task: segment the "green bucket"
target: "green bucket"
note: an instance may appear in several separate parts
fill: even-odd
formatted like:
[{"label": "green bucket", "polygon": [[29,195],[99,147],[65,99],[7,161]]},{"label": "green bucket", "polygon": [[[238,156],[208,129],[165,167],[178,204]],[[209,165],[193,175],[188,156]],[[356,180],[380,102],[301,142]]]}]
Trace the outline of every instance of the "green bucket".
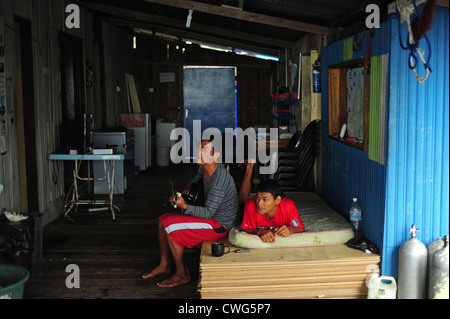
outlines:
[{"label": "green bucket", "polygon": [[24,285],[30,276],[28,270],[20,266],[3,264],[0,264],[0,299],[22,299],[23,295]]}]

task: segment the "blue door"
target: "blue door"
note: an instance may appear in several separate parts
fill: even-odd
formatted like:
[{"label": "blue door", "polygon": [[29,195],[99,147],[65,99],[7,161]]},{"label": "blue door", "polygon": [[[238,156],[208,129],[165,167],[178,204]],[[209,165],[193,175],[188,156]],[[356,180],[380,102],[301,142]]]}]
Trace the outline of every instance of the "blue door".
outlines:
[{"label": "blue door", "polygon": [[184,66],[184,73],[183,89],[184,99],[184,128],[191,134],[189,139],[184,138],[186,143],[190,142],[191,158],[196,160],[196,151],[200,141],[196,138],[199,136],[194,134],[194,120],[198,132],[199,122],[201,125],[201,134],[209,128],[213,128],[212,132],[218,132],[225,133],[225,127],[234,130],[237,126],[236,103],[236,67],[225,67],[213,66],[209,67],[199,66]]}]

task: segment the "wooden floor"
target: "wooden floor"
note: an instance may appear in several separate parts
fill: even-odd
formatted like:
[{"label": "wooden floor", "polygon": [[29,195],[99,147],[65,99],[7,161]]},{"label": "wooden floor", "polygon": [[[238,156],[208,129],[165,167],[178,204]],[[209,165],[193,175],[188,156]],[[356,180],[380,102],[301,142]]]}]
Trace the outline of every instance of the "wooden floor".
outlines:
[{"label": "wooden floor", "polygon": [[[158,216],[165,212],[173,211],[169,205],[163,206],[171,192],[170,179],[180,192],[198,170],[195,164],[183,164],[178,166],[162,167],[152,167],[138,175],[135,182],[118,201],[121,212],[117,214],[117,220],[113,221],[109,212],[72,212],[70,215],[74,222],[62,217],[44,228],[43,241],[43,257],[41,262],[34,266],[30,279],[25,284],[24,299],[78,299],[83,298],[98,299],[148,299],[196,299],[200,297],[197,289],[200,250],[186,250],[185,257],[193,279],[191,283],[172,288],[160,288],[155,284],[167,277],[162,275],[152,279],[141,279],[141,274],[159,264],[159,249],[157,235]],[[66,280],[71,273],[66,271],[66,267],[72,264],[78,265],[80,272],[80,288],[66,288]]]}]

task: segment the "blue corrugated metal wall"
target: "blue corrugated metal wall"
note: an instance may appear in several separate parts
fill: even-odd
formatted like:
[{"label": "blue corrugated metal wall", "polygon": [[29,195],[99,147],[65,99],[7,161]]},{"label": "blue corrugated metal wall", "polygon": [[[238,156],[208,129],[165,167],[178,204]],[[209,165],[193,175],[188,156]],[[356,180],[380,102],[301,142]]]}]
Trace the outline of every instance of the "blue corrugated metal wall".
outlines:
[{"label": "blue corrugated metal wall", "polygon": [[[448,163],[449,145],[449,37],[448,8],[437,8],[434,24],[428,35],[432,47],[431,66],[433,71],[423,85],[418,83],[414,74],[408,67],[408,53],[402,50],[399,43],[397,20],[388,21],[375,31],[372,47],[372,57],[388,53],[389,57],[388,102],[386,156],[386,167],[368,159],[368,154],[328,139],[328,66],[344,61],[343,53],[345,39],[322,48],[321,52],[322,72],[322,152],[323,196],[330,205],[347,217],[352,197],[358,197],[362,204],[364,223],[364,235],[379,247],[382,257],[382,274],[397,276],[398,250],[401,244],[409,238],[409,229],[413,223],[421,230],[417,237],[427,245],[439,236],[447,235],[449,231],[448,183],[449,179]],[[364,39],[360,51],[353,51],[353,59],[359,58],[365,55],[366,39]],[[401,29],[403,42],[407,33],[405,25],[401,25]],[[426,49],[425,40],[421,40],[420,48]],[[424,75],[424,70],[419,67],[419,73]]]},{"label": "blue corrugated metal wall", "polygon": [[[386,167],[368,159],[368,153],[345,145],[328,138],[328,66],[339,63],[344,61],[343,53],[344,49],[344,42],[349,39],[345,39],[322,48],[321,53],[322,89],[322,159],[323,191],[322,195],[333,208],[348,218],[348,213],[353,197],[357,197],[361,205],[363,213],[363,225],[365,237],[371,241],[381,250],[383,243],[383,237],[385,202]],[[380,29],[375,29],[372,44],[372,56],[380,56],[389,52],[390,23],[384,23]],[[353,59],[358,59],[366,55],[367,31],[358,51],[353,50]],[[357,34],[356,40],[361,39],[361,34]]]},{"label": "blue corrugated metal wall", "polygon": [[[427,33],[431,46],[431,72],[428,79],[422,84],[418,83],[414,74],[408,67],[408,52],[400,48],[397,20],[393,21],[391,32],[390,75],[390,92],[388,126],[387,183],[386,190],[386,213],[383,254],[383,273],[397,276],[398,260],[398,250],[401,244],[409,238],[409,229],[413,223],[421,230],[417,238],[427,245],[438,237],[449,234],[449,80],[449,8],[437,8],[433,28]],[[406,25],[401,25],[401,38],[405,44],[407,32]],[[426,56],[430,53],[423,38],[419,43]],[[425,76],[425,70],[421,66],[416,69],[420,75]]]}]

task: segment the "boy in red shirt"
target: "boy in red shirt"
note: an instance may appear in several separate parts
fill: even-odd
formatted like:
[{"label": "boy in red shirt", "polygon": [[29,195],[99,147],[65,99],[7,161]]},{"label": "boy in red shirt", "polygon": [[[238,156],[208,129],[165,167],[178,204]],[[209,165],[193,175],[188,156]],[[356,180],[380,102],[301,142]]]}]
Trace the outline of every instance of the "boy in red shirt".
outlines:
[{"label": "boy in red shirt", "polygon": [[250,234],[256,234],[265,242],[274,242],[276,236],[288,237],[292,234],[304,232],[304,227],[295,204],[292,200],[283,197],[281,188],[277,182],[272,180],[268,180],[260,183],[257,193],[257,197],[246,201],[243,220],[241,226],[244,231]]}]

